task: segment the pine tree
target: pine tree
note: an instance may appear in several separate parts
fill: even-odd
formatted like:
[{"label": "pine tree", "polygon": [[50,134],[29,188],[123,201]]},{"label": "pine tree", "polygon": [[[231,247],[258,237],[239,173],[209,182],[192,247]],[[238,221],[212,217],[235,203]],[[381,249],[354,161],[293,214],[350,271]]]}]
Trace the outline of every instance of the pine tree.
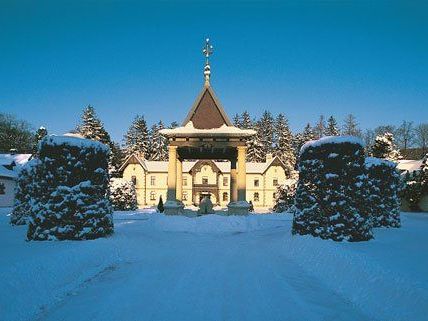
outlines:
[{"label": "pine tree", "polygon": [[154,124],[151,128],[150,135],[150,160],[161,161],[167,160],[168,156],[167,145],[167,141],[165,137],[161,135],[159,131],[165,128],[161,120],[158,124]]},{"label": "pine tree", "polygon": [[327,121],[327,127],[325,130],[325,135],[328,136],[339,136],[340,134],[338,127],[338,125],[336,119],[332,116],[330,116]]},{"label": "pine tree", "polygon": [[110,177],[118,177],[121,175],[118,171],[119,169],[122,165],[125,158],[123,151],[118,143],[114,142],[112,142],[110,146],[111,154],[110,152],[109,161],[109,171]]},{"label": "pine tree", "polygon": [[157,209],[159,213],[163,213],[164,211],[164,206],[162,198],[162,196],[160,196],[159,201],[157,207]]},{"label": "pine tree", "polygon": [[246,158],[247,162],[262,162],[265,160],[265,156],[263,153],[263,148],[260,137],[260,128],[259,128],[257,123],[253,123],[252,128],[249,128],[256,131],[256,134],[252,136],[247,139],[247,153]]},{"label": "pine tree", "polygon": [[233,118],[233,125],[236,127],[240,128],[241,126],[241,119],[239,115],[239,114],[236,113]]},{"label": "pine tree", "polygon": [[354,115],[350,114],[345,118],[343,127],[342,134],[343,135],[351,136],[362,137],[362,133],[360,129],[358,128],[358,124]]},{"label": "pine tree", "polygon": [[290,175],[293,170],[295,166],[296,160],[293,147],[293,136],[289,127],[287,118],[282,114],[278,114],[275,124],[275,142],[274,155],[280,158],[285,165],[287,169],[287,173]]},{"label": "pine tree", "polygon": [[103,124],[98,117],[96,113],[94,108],[90,105],[84,109],[82,116],[82,122],[77,128],[78,132],[85,138],[93,140],[98,141],[110,147],[111,141],[110,136],[103,126]]},{"label": "pine tree", "polygon": [[253,122],[251,120],[250,114],[246,111],[244,111],[241,117],[240,128],[245,129],[252,129],[253,127]]},{"label": "pine tree", "polygon": [[46,128],[42,126],[36,131],[35,136],[35,143],[33,149],[33,154],[36,154],[38,146],[38,144],[44,137],[48,135],[48,132]]},{"label": "pine tree", "polygon": [[135,187],[133,183],[122,178],[112,178],[110,181],[110,194],[109,198],[114,210],[125,211],[134,210],[138,208],[137,203],[137,197]]},{"label": "pine tree", "polygon": [[274,124],[274,120],[272,114],[266,110],[263,114],[260,120],[258,125],[259,135],[260,142],[262,146],[262,150],[263,158],[266,158],[267,153],[272,153],[273,150],[274,132],[273,128]]},{"label": "pine tree", "polygon": [[298,158],[301,147],[307,142],[315,139],[315,135],[311,126],[309,122],[305,127],[302,133],[298,133],[294,136],[293,141],[293,145],[296,157],[297,160]]},{"label": "pine tree", "polygon": [[139,116],[137,115],[134,120],[124,137],[125,145],[124,152],[127,157],[133,154],[135,154],[141,158],[146,158],[146,159],[150,157],[149,134],[146,122],[143,116]]},{"label": "pine tree", "polygon": [[325,133],[326,131],[326,126],[325,122],[324,115],[321,115],[318,122],[315,127],[314,130],[314,134],[316,139],[318,139],[326,135]]},{"label": "pine tree", "polygon": [[399,151],[396,147],[394,142],[394,138],[392,133],[386,132],[385,134],[377,136],[374,144],[371,149],[371,156],[384,159],[390,160],[395,162],[401,159],[401,155]]}]

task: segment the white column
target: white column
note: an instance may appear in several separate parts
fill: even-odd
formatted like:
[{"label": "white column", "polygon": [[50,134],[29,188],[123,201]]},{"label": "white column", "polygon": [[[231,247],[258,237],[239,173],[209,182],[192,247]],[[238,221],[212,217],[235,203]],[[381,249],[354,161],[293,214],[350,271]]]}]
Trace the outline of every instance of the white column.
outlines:
[{"label": "white column", "polygon": [[177,146],[170,146],[172,145],[168,146],[169,153],[168,174],[168,183],[167,200],[170,201],[175,201],[176,199],[176,194],[177,172]]},{"label": "white column", "polygon": [[236,159],[232,159],[231,162],[230,181],[230,201],[232,202],[236,202],[238,198],[237,178]]},{"label": "white column", "polygon": [[238,151],[238,173],[237,177],[238,187],[238,201],[246,201],[246,151],[247,147],[245,146],[239,146],[237,147]]},{"label": "white column", "polygon": [[177,172],[176,195],[176,199],[181,201],[182,199],[182,162],[178,157],[177,159],[177,163],[176,168]]}]

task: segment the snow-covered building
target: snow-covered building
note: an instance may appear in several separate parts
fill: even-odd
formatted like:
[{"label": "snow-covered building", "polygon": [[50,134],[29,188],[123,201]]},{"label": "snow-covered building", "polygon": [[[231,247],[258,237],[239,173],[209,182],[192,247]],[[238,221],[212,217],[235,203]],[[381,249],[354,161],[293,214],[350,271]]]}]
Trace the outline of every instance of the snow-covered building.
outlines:
[{"label": "snow-covered building", "polygon": [[30,158],[32,154],[0,154],[0,207],[8,207],[13,206],[14,199],[15,193],[15,189],[17,176],[17,172],[20,166],[24,165]]},{"label": "snow-covered building", "polygon": [[[198,160],[196,161],[182,161],[182,170],[181,188],[182,194],[181,200],[186,205],[198,205],[204,196],[209,196],[212,202],[221,206],[227,206],[231,200],[231,161]],[[161,195],[164,202],[167,198],[168,161],[148,161],[132,154],[125,162],[120,169],[124,178],[135,183],[137,194],[138,206],[156,205]],[[268,155],[265,163],[246,163],[246,201],[252,201],[255,207],[274,207],[275,194],[279,185],[284,184],[287,179],[286,168],[279,158]]]}]

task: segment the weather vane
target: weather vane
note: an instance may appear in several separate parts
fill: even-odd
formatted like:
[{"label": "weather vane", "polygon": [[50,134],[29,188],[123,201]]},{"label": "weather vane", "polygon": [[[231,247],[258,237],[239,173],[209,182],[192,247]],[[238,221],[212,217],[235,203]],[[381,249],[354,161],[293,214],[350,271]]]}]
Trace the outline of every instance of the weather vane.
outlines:
[{"label": "weather vane", "polygon": [[204,46],[202,51],[206,59],[204,70],[205,84],[207,86],[209,86],[210,74],[210,69],[209,58],[213,53],[213,47],[210,43],[209,38],[206,38],[205,46]]}]

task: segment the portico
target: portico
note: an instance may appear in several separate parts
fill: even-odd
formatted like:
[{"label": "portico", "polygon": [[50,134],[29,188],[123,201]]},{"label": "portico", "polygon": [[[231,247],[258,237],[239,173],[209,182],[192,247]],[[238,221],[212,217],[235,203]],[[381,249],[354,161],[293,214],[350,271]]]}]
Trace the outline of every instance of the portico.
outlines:
[{"label": "portico", "polygon": [[252,130],[244,130],[233,126],[210,85],[210,73],[209,57],[212,53],[212,47],[207,39],[206,45],[203,50],[206,60],[204,71],[205,82],[203,88],[189,112],[181,127],[161,130],[161,133],[169,139],[168,185],[167,200],[165,207],[165,214],[178,214],[182,212],[184,206],[182,202],[182,160],[202,160],[206,159],[215,160],[227,160],[231,162],[230,179],[230,202],[228,206],[230,214],[247,214],[249,206],[246,200],[246,139],[256,133]]}]

